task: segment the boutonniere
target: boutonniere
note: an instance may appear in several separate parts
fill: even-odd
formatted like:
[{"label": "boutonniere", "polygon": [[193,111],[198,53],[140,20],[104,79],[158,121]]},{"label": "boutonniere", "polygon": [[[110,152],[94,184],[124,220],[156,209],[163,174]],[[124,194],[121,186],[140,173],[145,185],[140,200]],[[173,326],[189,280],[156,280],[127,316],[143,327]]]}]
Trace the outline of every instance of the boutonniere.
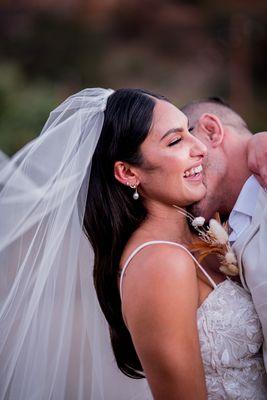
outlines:
[{"label": "boutonniere", "polygon": [[199,239],[193,241],[193,242],[190,246],[190,250],[194,252],[198,252],[198,257],[199,263],[210,254],[216,254],[220,262],[220,271],[229,276],[237,276],[239,272],[237,260],[229,242],[228,227],[228,222],[222,224],[218,213],[216,213],[215,218],[211,219],[206,226],[204,217],[195,217],[191,214],[177,206],[173,205],[176,209],[188,218],[191,224],[198,234]]}]

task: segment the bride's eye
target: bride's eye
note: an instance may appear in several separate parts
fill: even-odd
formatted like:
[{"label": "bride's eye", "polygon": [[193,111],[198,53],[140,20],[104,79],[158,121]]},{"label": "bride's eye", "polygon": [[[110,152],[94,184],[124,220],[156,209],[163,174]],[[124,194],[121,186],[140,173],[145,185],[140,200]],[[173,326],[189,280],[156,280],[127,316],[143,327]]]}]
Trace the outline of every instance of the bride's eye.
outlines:
[{"label": "bride's eye", "polygon": [[181,140],[181,138],[178,138],[172,141],[172,142],[168,144],[168,147],[170,147],[174,145],[179,143]]},{"label": "bride's eye", "polygon": [[189,130],[187,131],[191,133],[194,129],[194,127],[190,127],[187,129]]}]

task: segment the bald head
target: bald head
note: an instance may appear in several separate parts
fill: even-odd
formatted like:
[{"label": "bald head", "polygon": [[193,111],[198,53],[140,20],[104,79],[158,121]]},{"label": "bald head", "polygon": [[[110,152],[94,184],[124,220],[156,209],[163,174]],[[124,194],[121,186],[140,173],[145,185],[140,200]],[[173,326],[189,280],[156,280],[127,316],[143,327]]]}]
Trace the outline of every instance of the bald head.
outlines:
[{"label": "bald head", "polygon": [[208,113],[216,115],[221,121],[222,125],[228,125],[234,128],[240,134],[251,135],[251,134],[246,123],[242,117],[232,109],[223,101],[220,98],[212,97],[211,98],[203,99],[191,102],[182,107],[181,110],[188,118],[190,127],[194,127],[199,119],[204,113]]}]

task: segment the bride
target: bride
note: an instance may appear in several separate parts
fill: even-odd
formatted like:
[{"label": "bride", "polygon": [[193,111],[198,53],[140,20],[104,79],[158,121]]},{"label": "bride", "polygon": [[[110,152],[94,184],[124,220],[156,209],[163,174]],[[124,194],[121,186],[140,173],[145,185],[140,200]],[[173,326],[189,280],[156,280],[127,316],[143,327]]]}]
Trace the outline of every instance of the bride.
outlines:
[{"label": "bride", "polygon": [[162,97],[141,90],[123,89],[115,91],[100,89],[86,89],[68,99],[52,112],[40,136],[15,155],[0,171],[0,210],[1,214],[0,237],[0,260],[1,270],[0,293],[0,399],[95,399],[176,399],[266,399],[265,373],[260,349],[262,341],[260,324],[249,295],[241,287],[218,272],[204,268],[196,261],[187,249],[192,237],[185,218],[173,205],[183,207],[201,199],[206,194],[202,179],[202,163],[206,147],[189,133],[185,115]]}]

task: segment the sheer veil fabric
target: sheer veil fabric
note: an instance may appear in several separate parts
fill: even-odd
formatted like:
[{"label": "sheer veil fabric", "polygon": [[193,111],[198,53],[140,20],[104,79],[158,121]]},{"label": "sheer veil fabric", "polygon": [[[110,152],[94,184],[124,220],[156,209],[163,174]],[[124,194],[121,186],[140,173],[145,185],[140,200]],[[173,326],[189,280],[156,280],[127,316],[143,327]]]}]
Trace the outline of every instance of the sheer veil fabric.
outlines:
[{"label": "sheer veil fabric", "polygon": [[0,149],[0,169],[4,167],[4,165],[8,162],[8,158],[5,153],[3,153]]},{"label": "sheer veil fabric", "polygon": [[50,399],[134,400],[152,399],[146,380],[129,379],[118,370],[110,343],[108,326],[100,309],[94,289],[92,275],[94,256],[92,248],[83,232],[82,225],[89,182],[91,161],[102,128],[107,97],[114,91],[98,88],[84,90],[70,97],[52,112],[39,137],[31,142],[10,159],[6,159],[0,166],[0,376],[0,400],[13,399],[19,400]]}]

